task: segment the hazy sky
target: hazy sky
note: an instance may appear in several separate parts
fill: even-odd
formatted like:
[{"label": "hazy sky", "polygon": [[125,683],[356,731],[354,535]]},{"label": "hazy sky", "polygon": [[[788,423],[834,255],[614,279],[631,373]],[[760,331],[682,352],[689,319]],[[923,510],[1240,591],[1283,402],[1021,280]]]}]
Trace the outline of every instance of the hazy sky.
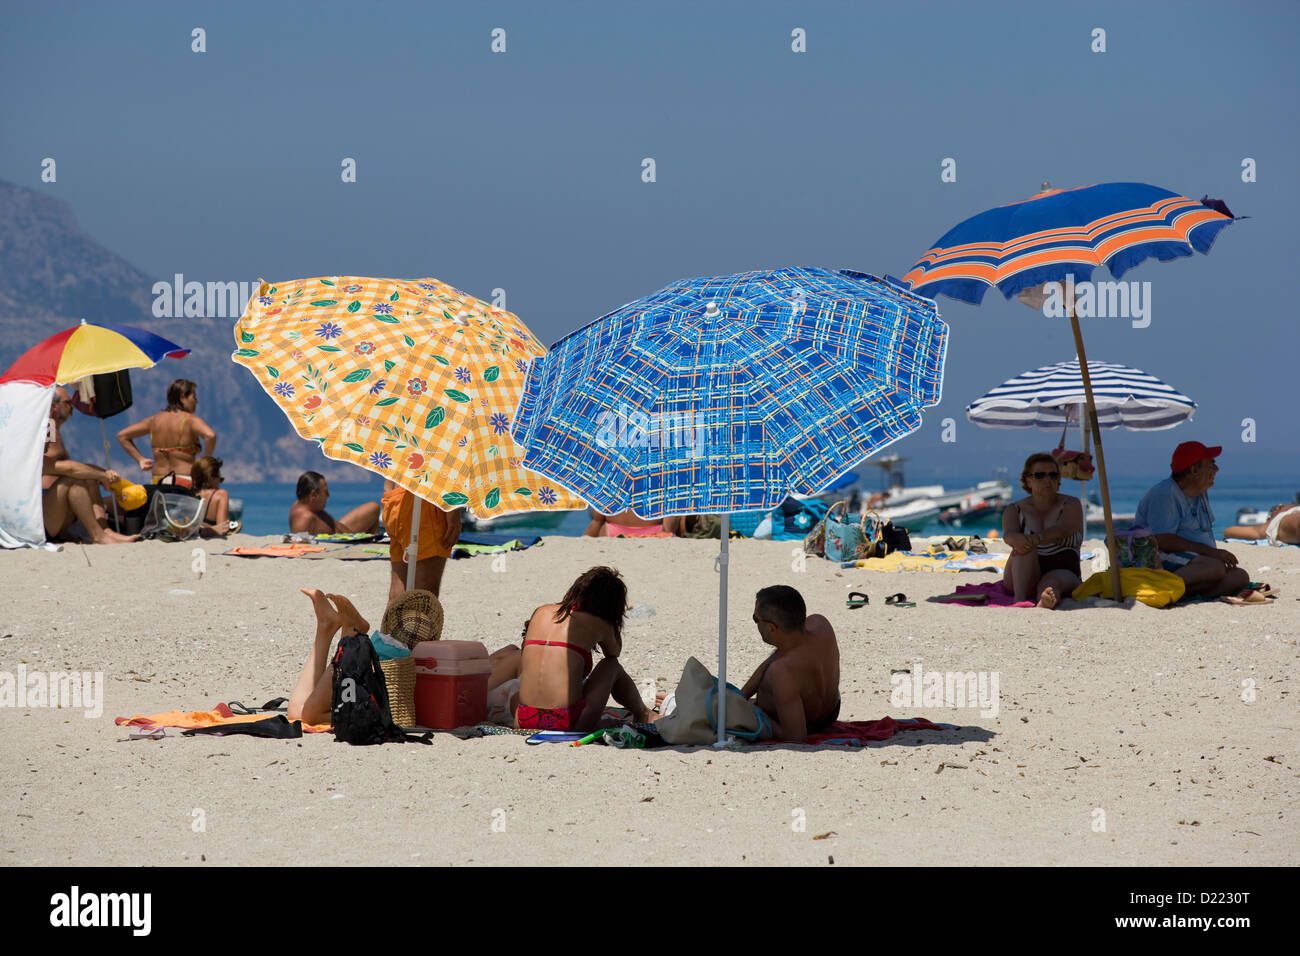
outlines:
[{"label": "hazy sky", "polygon": [[[1195,422],[1164,434],[1106,433],[1109,465],[1159,477],[1174,443],[1192,438],[1228,447],[1222,464],[1236,473],[1297,474],[1295,268],[1299,214],[1296,45],[1300,38],[1300,4],[1281,3],[715,3],[5,3],[0,48],[0,178],[67,200],[86,232],[156,279],[281,280],[313,275],[436,276],[483,298],[504,287],[508,305],[546,342],[679,277],[809,264],[900,275],[948,228],[985,208],[1031,196],[1044,179],[1059,187],[1129,179],[1225,200],[1244,220],[1223,231],[1209,256],[1139,266],[1124,279],[1151,282],[1151,326],[1110,318],[1083,322],[1089,357],[1133,365],[1160,377],[1201,403]],[[928,413],[923,430],[894,447],[914,459],[915,478],[978,472],[1055,443],[1055,434],[980,430],[964,420],[964,405],[1020,371],[1074,357],[1069,327],[990,292],[982,306],[938,300],[952,331],[942,405]],[[190,335],[230,336],[228,320],[180,320]],[[957,418],[957,442],[940,442],[942,418]],[[40,182],[42,158],[57,160],[57,183]],[[356,159],[357,182],[340,182],[343,158]],[[956,159],[957,182],[940,182],[941,162]],[[1255,419],[1258,442],[1242,443],[1242,419]],[[206,53],[191,52],[193,28],[206,30]],[[492,53],[492,29],[505,29],[506,53]],[[793,29],[806,30],[806,53],[791,52]],[[655,159],[657,182],[642,182],[642,159]],[[1257,182],[1242,182],[1243,158],[1255,159]],[[1092,53],[1093,29],[1105,29],[1106,52]]]}]

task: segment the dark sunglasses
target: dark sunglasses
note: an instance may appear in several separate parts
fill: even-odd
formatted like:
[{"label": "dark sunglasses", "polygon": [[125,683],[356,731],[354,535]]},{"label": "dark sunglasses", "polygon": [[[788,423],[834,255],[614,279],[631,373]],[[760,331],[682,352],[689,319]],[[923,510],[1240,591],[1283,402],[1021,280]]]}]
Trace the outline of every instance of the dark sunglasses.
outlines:
[{"label": "dark sunglasses", "polygon": [[1038,471],[1030,473],[1030,477],[1039,480],[1047,478],[1058,480],[1060,479],[1060,475],[1059,471],[1049,472]]}]

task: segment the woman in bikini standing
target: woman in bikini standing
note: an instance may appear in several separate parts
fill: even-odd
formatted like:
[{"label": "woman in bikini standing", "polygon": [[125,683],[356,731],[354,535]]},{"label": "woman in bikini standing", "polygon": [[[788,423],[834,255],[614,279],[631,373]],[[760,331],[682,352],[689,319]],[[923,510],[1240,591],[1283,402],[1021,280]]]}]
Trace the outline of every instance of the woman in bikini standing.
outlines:
[{"label": "woman in bikini standing", "polygon": [[1079,499],[1059,493],[1061,478],[1059,465],[1049,453],[1032,454],[1026,461],[1021,476],[1021,486],[1030,496],[1008,506],[1003,513],[1003,538],[1012,549],[1002,583],[1005,590],[1019,601],[1034,600],[1040,608],[1052,609],[1062,598],[1068,598],[1081,582],[1080,546],[1083,538],[1083,512]]},{"label": "woman in bikini standing", "polygon": [[[632,713],[633,722],[645,722],[649,715],[636,686],[617,660],[622,650],[622,628],[627,605],[627,589],[618,572],[608,567],[593,567],[578,578],[559,603],[536,608],[525,627],[520,664],[520,681],[516,725],[521,728],[587,731],[596,730],[610,696]],[[599,646],[605,658],[593,664],[592,651]]]},{"label": "woman in bikini standing", "polygon": [[[178,378],[168,388],[166,409],[118,432],[117,437],[121,445],[143,470],[151,470],[155,483],[173,471],[178,485],[190,487],[192,464],[200,457],[212,457],[216,442],[215,431],[195,414],[197,395],[195,382]],[[154,458],[146,458],[135,446],[133,439],[149,435]],[[200,455],[200,438],[206,446]]]}]

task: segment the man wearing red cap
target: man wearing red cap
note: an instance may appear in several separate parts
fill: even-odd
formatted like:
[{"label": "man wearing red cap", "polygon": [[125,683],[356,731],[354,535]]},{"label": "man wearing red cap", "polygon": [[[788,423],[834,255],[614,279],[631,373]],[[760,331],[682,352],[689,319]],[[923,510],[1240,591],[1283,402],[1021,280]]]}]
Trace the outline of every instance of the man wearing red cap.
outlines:
[{"label": "man wearing red cap", "polygon": [[1135,514],[1134,527],[1147,527],[1155,535],[1165,568],[1184,580],[1188,594],[1197,593],[1212,598],[1240,592],[1250,582],[1247,573],[1237,566],[1237,558],[1231,551],[1216,548],[1213,526],[1214,517],[1209,504],[1207,491],[1214,483],[1218,468],[1214,459],[1222,452],[1222,446],[1209,447],[1195,441],[1178,444],[1171,459],[1171,477],[1155,485],[1142,499]]}]

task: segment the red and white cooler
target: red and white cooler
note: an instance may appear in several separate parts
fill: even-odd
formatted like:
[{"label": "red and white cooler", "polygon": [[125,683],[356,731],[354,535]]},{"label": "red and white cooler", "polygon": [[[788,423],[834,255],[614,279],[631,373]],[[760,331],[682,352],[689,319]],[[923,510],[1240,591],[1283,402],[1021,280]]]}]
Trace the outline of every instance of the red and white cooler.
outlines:
[{"label": "red and white cooler", "polygon": [[417,722],[420,726],[436,729],[448,729],[480,723],[485,719],[487,711],[487,688],[491,665],[486,648],[480,642],[462,641],[430,641],[417,644],[413,652],[415,671],[415,709]]}]

